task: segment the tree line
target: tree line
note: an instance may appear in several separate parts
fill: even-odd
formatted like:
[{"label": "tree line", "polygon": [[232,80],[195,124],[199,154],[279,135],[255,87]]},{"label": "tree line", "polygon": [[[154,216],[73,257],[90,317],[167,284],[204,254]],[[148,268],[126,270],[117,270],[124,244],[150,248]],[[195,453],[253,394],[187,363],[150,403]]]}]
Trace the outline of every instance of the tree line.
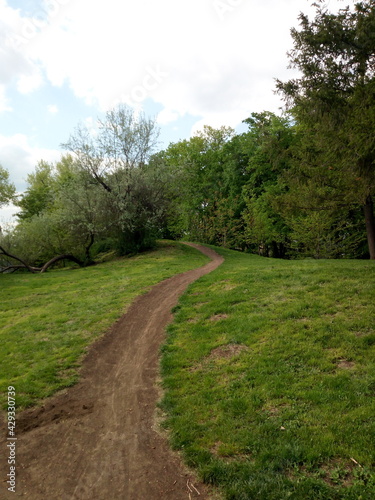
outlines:
[{"label": "tree line", "polygon": [[[285,101],[285,110],[280,116],[270,112],[254,113],[244,121],[248,131],[239,134],[229,127],[213,128],[208,126],[191,138],[171,144],[164,150],[157,152],[158,128],[155,121],[123,105],[107,112],[94,134],[80,125],[62,147],[67,152],[56,165],[41,161],[29,176],[27,190],[15,201],[19,208],[18,223],[13,230],[2,235],[0,251],[4,265],[12,266],[10,254],[22,260],[16,264],[40,267],[56,255],[71,256],[86,264],[92,263],[98,252],[116,249],[120,255],[135,253],[152,247],[157,238],[184,238],[279,258],[375,258],[375,225],[373,201],[375,193],[375,6],[374,0],[366,0],[332,14],[321,0],[317,2],[314,20],[301,13],[299,29],[292,29],[293,47],[289,54],[291,66],[298,69],[300,76],[285,82],[276,80],[276,90]],[[0,204],[14,197],[14,187],[10,184],[5,170],[0,167]]]}]

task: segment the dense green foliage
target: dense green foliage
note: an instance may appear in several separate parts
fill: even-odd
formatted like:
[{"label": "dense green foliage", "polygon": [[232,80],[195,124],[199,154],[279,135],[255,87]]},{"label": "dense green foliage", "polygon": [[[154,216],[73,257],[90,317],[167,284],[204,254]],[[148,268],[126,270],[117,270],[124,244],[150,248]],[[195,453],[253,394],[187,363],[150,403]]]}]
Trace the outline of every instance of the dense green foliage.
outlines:
[{"label": "dense green foliage", "polygon": [[205,481],[219,487],[226,499],[241,500],[321,499],[327,500],[375,498],[375,444],[374,439],[375,341],[374,318],[375,310],[374,267],[371,262],[356,260],[277,260],[215,248],[226,260],[218,269],[191,285],[175,310],[175,321],[168,329],[167,343],[162,349],[162,369],[165,391],[162,407],[167,414],[166,425],[170,430],[172,445],[182,451],[187,463],[196,468]]},{"label": "dense green foliage", "polygon": [[[339,172],[334,173],[341,190],[336,185],[332,187],[331,169],[321,165],[319,155],[309,149],[309,163],[303,156],[312,145],[306,128],[295,123],[290,116],[277,116],[271,112],[255,113],[245,121],[249,128],[247,132],[236,135],[229,129],[223,128],[216,130],[206,127],[204,132],[190,139],[169,146],[167,150],[152,158],[170,172],[175,194],[174,198],[175,210],[169,217],[168,222],[173,234],[229,248],[246,250],[274,257],[350,258],[367,256],[366,231],[361,199],[347,201],[350,191],[344,171],[339,182]],[[309,175],[306,169],[314,170],[314,175]]]},{"label": "dense green foliage", "polygon": [[15,186],[11,183],[9,181],[9,172],[0,165],[0,207],[5,204],[12,200],[15,194]]},{"label": "dense green foliage", "polygon": [[[303,139],[297,155],[300,161],[297,174],[299,182],[300,196],[308,196],[311,210],[325,204],[332,215],[337,209],[346,212],[361,206],[364,212],[370,257],[375,260],[375,224],[373,208],[373,197],[375,193],[375,1],[369,0],[357,3],[352,11],[349,7],[340,9],[337,14],[330,13],[322,0],[316,4],[316,16],[312,21],[304,14],[300,14],[300,30],[292,29],[294,46],[289,55],[292,67],[300,69],[301,77],[285,82],[278,82],[278,89],[284,97],[298,123],[303,126]],[[348,216],[344,220],[352,222]]]},{"label": "dense green foliage", "polygon": [[[136,116],[132,109],[120,107],[107,113],[105,120],[98,122],[98,129],[94,135],[84,127],[78,127],[64,146],[72,154],[66,154],[55,165],[40,161],[34,172],[28,176],[28,187],[16,202],[20,209],[18,215],[19,223],[13,231],[2,238],[1,246],[6,248],[6,252],[21,258],[30,265],[37,266],[60,254],[73,254],[88,265],[100,250],[116,249],[120,255],[133,254],[153,247],[157,238],[162,234],[169,201],[167,195],[168,178],[163,171],[152,168],[147,162],[154,148],[158,133],[155,123],[141,115]],[[3,256],[3,265],[12,264],[8,256]]]}]

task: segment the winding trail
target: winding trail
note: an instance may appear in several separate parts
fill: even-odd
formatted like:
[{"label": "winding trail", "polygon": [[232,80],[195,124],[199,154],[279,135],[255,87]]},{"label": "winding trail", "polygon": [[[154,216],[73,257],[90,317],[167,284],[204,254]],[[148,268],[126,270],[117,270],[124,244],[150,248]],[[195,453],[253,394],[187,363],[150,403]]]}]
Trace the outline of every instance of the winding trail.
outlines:
[{"label": "winding trail", "polygon": [[164,338],[165,327],[172,319],[171,311],[189,284],[218,267],[224,259],[212,250],[198,245],[190,244],[212,259],[207,265],[172,277],[153,287],[150,292],[136,299],[127,312],[111,329],[107,334],[90,348],[83,365],[80,382],[75,386],[48,400],[43,407],[23,412],[17,419],[17,460],[16,493],[7,492],[6,474],[9,469],[4,456],[7,445],[3,442],[0,459],[0,497],[7,500],[19,497],[35,500],[185,500],[191,498],[209,499],[209,495],[205,486],[196,482],[182,464],[177,454],[171,451],[165,438],[159,433],[155,418],[155,410],[159,395],[157,385],[159,348]]}]

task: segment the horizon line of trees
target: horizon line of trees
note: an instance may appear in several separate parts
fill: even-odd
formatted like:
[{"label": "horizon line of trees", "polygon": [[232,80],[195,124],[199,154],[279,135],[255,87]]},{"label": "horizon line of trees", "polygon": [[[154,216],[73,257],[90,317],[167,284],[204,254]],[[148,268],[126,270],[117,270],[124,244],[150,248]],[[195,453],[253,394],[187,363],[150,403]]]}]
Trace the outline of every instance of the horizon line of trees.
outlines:
[{"label": "horizon line of trees", "polygon": [[[347,7],[334,14],[330,13],[322,0],[317,0],[314,20],[300,14],[300,30],[292,29],[294,47],[289,54],[291,66],[299,69],[301,77],[286,82],[276,81],[277,90],[286,102],[286,111],[279,116],[271,112],[253,113],[245,121],[249,130],[239,135],[229,127],[214,128],[207,126],[190,139],[171,144],[163,151],[155,152],[159,130],[154,121],[124,106],[108,111],[94,137],[83,125],[77,128],[63,147],[67,152],[56,165],[41,161],[28,177],[28,188],[15,202],[19,208],[17,227],[0,237],[1,266],[11,266],[8,255],[15,255],[29,266],[41,267],[55,255],[70,255],[86,264],[92,263],[95,255],[104,250],[116,249],[120,255],[135,253],[152,247],[157,238],[189,239],[277,258],[375,258],[375,225],[373,200],[375,195],[375,1],[367,0],[356,4],[353,10]],[[0,205],[15,197],[15,191],[4,168],[0,167]]]}]

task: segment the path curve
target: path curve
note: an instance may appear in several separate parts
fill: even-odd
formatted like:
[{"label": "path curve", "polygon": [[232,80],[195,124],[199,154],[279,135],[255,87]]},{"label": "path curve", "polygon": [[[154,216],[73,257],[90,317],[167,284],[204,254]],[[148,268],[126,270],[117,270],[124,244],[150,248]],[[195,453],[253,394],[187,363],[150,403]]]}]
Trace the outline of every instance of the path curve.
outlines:
[{"label": "path curve", "polygon": [[[84,361],[79,384],[48,400],[44,407],[26,411],[17,418],[17,488],[15,494],[6,491],[5,467],[3,449],[1,453],[1,488],[6,493],[0,497],[7,500],[22,497],[31,500],[187,500],[191,498],[208,499],[208,492],[204,485],[198,484],[182,464],[177,454],[170,450],[166,440],[158,432],[155,423],[155,409],[159,394],[157,386],[159,348],[164,338],[165,327],[172,319],[171,311],[189,284],[218,267],[225,260],[210,248],[189,243],[212,259],[207,265],[175,276],[156,285],[146,294],[137,298],[123,317],[115,323],[109,332],[92,346]],[[191,481],[200,494],[196,493]]]}]

